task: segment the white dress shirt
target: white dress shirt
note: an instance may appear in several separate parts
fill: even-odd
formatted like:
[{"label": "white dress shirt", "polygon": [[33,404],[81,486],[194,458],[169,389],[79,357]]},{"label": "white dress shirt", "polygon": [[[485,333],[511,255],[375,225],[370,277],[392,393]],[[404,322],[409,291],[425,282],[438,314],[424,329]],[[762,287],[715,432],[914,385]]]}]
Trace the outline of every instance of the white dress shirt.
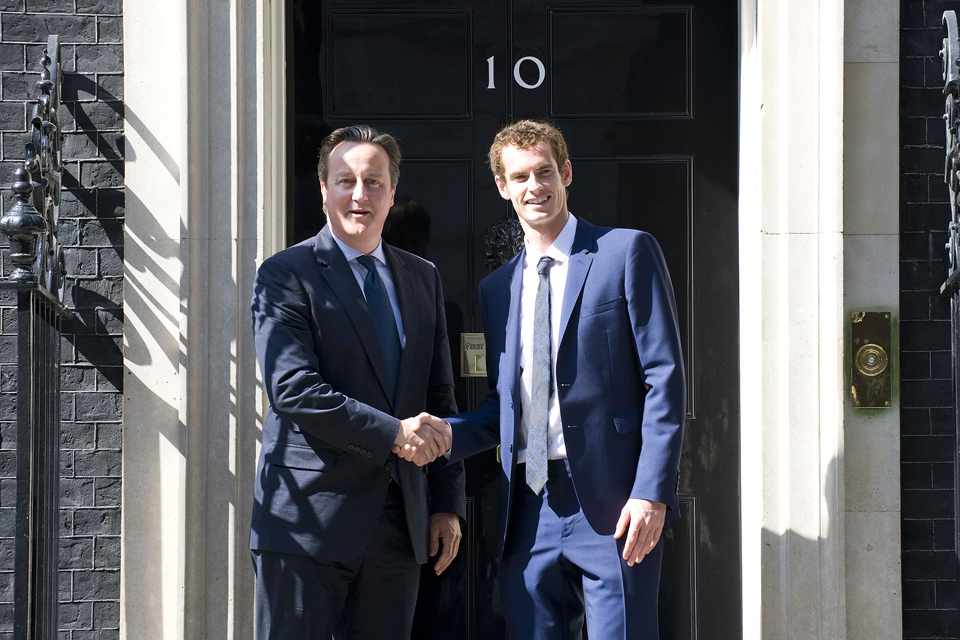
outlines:
[{"label": "white dress shirt", "polygon": [[[406,345],[396,291],[390,270],[386,264],[382,238],[377,246],[369,255],[374,258],[378,273],[386,288],[395,319],[402,348]],[[364,282],[367,271],[356,259],[360,256],[365,255],[340,240],[335,234],[330,233],[334,240],[341,250],[350,265],[365,299]]]},{"label": "white dress shirt", "polygon": [[520,311],[521,423],[522,445],[517,457],[517,462],[524,462],[526,457],[526,443],[529,430],[533,361],[534,314],[539,278],[537,268],[540,258],[545,255],[553,259],[549,273],[550,290],[552,389],[549,405],[548,440],[547,447],[548,459],[565,459],[566,455],[556,384],[556,360],[560,329],[561,311],[569,262],[569,258],[576,232],[577,220],[572,214],[568,214],[567,222],[551,246],[542,254],[532,249],[530,245],[526,243],[524,262],[522,268],[522,287]]}]

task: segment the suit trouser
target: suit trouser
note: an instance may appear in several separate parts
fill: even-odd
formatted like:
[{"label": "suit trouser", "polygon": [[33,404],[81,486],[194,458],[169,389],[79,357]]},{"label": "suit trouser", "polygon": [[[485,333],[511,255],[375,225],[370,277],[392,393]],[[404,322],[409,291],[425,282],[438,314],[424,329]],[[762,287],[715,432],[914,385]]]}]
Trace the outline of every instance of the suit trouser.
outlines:
[{"label": "suit trouser", "polygon": [[365,551],[359,558],[346,562],[325,561],[310,557],[265,551],[251,551],[257,580],[257,640],[330,640],[331,636],[339,640],[408,640],[412,626],[419,584],[420,568],[414,557],[405,516],[401,489],[391,481],[379,524]]},{"label": "suit trouser", "polygon": [[593,640],[654,640],[658,639],[657,600],[662,553],[662,542],[638,564],[632,567],[622,560],[623,540],[596,533],[584,517],[571,479],[567,460],[550,460],[548,466],[548,480],[539,496],[525,484],[525,464],[518,465],[514,476],[516,484],[510,523],[498,577],[508,633],[512,640],[577,640],[581,638],[585,618],[589,637]]}]

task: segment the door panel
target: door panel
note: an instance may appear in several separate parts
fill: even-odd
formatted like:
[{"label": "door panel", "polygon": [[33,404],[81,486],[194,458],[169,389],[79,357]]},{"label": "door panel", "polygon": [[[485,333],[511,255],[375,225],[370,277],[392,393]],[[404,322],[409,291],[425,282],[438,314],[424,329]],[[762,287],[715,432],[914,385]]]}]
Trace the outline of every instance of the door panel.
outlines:
[{"label": "door panel", "polygon": [[328,12],[326,47],[326,67],[329,77],[326,110],[332,118],[357,120],[375,118],[426,119],[437,118],[470,118],[471,41],[469,29],[469,12],[465,10],[444,11],[438,9],[427,11],[332,10]]},{"label": "door panel", "polygon": [[[293,176],[290,197],[292,241],[314,235],[323,223],[316,173],[316,150],[323,136],[338,126],[365,122],[396,135],[405,154],[397,196],[412,199],[429,222],[429,237],[415,246],[441,270],[455,370],[459,371],[459,333],[480,331],[475,288],[488,269],[482,240],[490,226],[515,217],[509,204],[500,198],[486,163],[487,147],[502,124],[521,118],[551,119],[564,133],[572,155],[571,212],[596,224],[636,228],[653,233],[664,251],[677,299],[689,389],[688,416],[680,482],[682,518],[664,529],[665,555],[660,592],[661,638],[740,638],[739,453],[737,271],[737,3],[732,0],[696,0],[685,2],[605,0],[600,7],[582,0],[469,0],[404,2],[389,0],[288,0],[291,37],[288,60]],[[468,521],[459,557],[441,580],[424,570],[414,638],[503,638],[504,631],[496,584],[497,519],[501,473],[493,452],[467,460]],[[487,392],[483,379],[457,377],[457,401],[462,410],[474,407]]]},{"label": "door panel", "polygon": [[647,117],[690,117],[692,108],[691,30],[692,7],[634,8],[612,9],[607,7],[594,9],[561,9],[548,11],[550,67],[550,116],[554,118],[616,116],[620,118]]}]

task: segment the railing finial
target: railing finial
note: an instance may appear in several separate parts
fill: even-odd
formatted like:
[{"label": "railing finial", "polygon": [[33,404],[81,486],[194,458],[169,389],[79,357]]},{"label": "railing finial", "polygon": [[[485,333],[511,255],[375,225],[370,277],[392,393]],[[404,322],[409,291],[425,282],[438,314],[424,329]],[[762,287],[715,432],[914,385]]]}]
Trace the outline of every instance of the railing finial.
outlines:
[{"label": "railing finial", "polygon": [[16,201],[0,219],[0,228],[10,239],[10,257],[15,268],[10,276],[10,280],[20,283],[35,283],[39,280],[35,271],[37,238],[47,230],[47,225],[43,216],[37,211],[32,202],[33,187],[28,170],[21,166],[15,170],[15,181],[12,188],[17,197]]},{"label": "railing finial", "polygon": [[57,236],[60,200],[61,172],[61,138],[58,115],[62,74],[59,62],[60,56],[59,36],[50,36],[39,62],[40,78],[37,83],[39,94],[27,104],[33,103],[32,115],[28,123],[31,139],[26,145],[24,162],[15,172],[12,190],[17,195],[14,204],[0,219],[0,228],[10,239],[12,263],[15,267],[9,279],[14,285],[41,288],[62,302],[64,275],[62,255]]}]

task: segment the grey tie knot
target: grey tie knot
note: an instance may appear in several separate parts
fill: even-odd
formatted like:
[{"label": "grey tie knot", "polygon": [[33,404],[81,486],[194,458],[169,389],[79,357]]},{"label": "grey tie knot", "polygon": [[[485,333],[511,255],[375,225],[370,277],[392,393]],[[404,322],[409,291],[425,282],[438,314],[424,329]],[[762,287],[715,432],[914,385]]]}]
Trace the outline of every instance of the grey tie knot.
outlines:
[{"label": "grey tie knot", "polygon": [[540,277],[549,276],[549,270],[551,265],[554,260],[548,256],[542,256],[538,262],[537,271]]}]

